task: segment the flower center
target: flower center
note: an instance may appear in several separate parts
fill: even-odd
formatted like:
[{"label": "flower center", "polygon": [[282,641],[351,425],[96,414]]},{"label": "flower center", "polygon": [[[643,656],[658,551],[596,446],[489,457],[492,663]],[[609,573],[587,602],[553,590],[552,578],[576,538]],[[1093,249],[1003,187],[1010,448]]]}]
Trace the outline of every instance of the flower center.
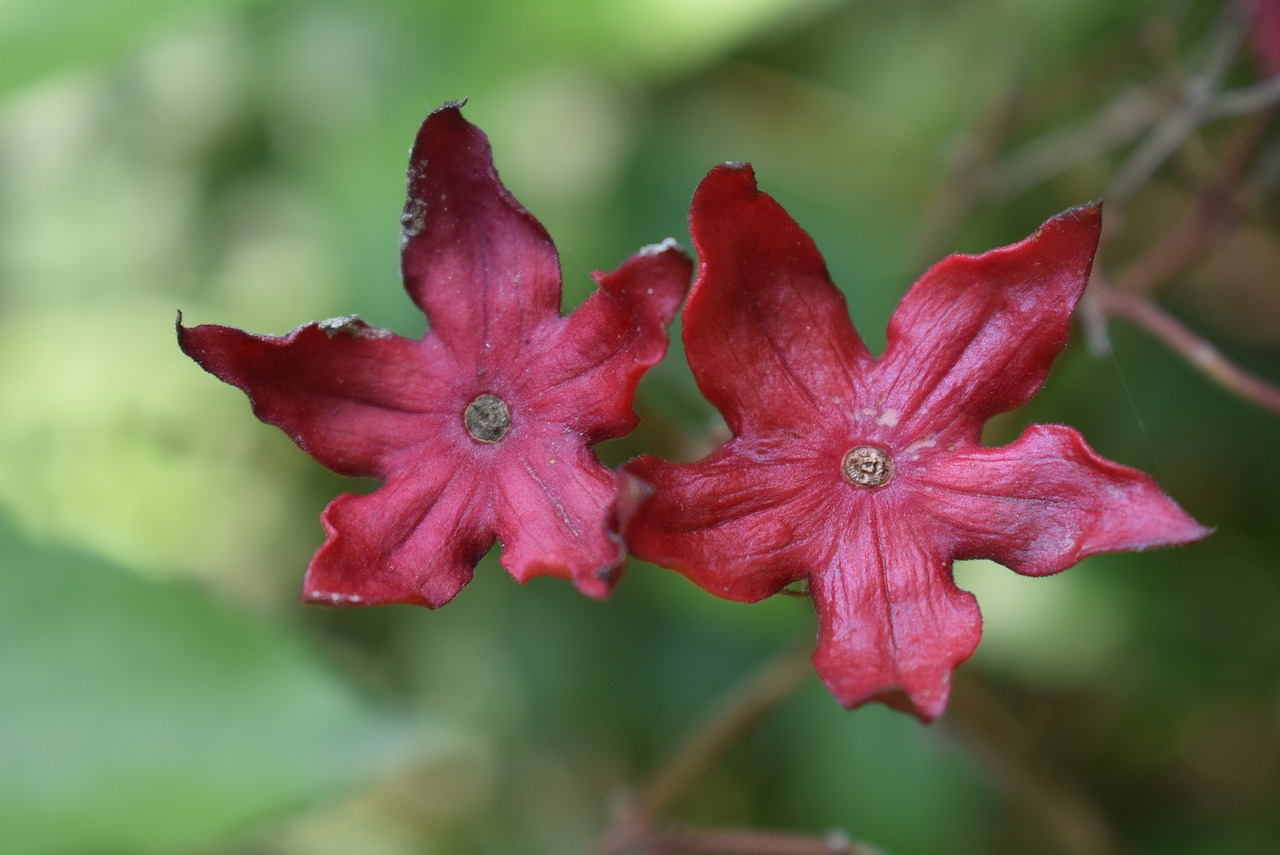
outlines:
[{"label": "flower center", "polygon": [[844,478],[854,485],[872,489],[884,486],[891,480],[893,473],[893,462],[889,455],[882,450],[873,446],[859,446],[852,449],[845,454],[841,465]]},{"label": "flower center", "polygon": [[478,442],[489,444],[499,441],[506,435],[510,426],[510,412],[507,406],[501,399],[489,394],[482,394],[466,407],[464,414],[464,423],[471,436]]}]

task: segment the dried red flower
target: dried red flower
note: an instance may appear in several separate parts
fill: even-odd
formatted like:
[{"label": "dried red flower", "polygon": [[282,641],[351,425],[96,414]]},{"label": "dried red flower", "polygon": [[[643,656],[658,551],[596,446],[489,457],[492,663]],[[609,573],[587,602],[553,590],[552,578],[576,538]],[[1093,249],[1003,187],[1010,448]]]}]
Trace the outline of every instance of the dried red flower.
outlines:
[{"label": "dried red flower", "polygon": [[411,154],[401,235],[402,271],[408,294],[428,316],[431,331],[421,340],[404,338],[350,317],[308,324],[282,337],[259,336],[222,326],[177,327],[180,347],[211,374],[246,391],[259,418],[284,430],[306,452],[336,473],[384,479],[385,484],[370,495],[340,495],[321,517],[329,539],[310,561],[303,599],[332,605],[412,603],[436,608],[456,596],[496,538],[503,543],[502,564],[520,582],[541,574],[571,579],[584,594],[606,596],[626,553],[616,530],[616,480],[589,448],[598,441],[627,434],[637,421],[631,402],[641,375],[666,353],[666,332],[692,277],[690,260],[670,241],[643,249],[614,272],[593,274],[600,288],[567,318],[560,315],[561,277],[557,253],[545,229],[509,194],[497,176],[486,136],[462,117],[459,104],[447,104],[424,120]]},{"label": "dried red flower", "polygon": [[1040,388],[1067,339],[1069,318],[1086,285],[1101,226],[1098,206],[1070,209],[1018,244],[975,256],[952,256],[930,269],[909,291],[890,321],[886,353],[874,360],[858,334],[812,240],[771,197],[758,191],[750,166],[730,163],[712,170],[695,193],[690,224],[701,266],[683,316],[687,358],[703,393],[723,415],[734,437],[702,461],[673,464],[648,455],[624,466],[624,526],[634,554],[680,572],[711,593],[732,600],[754,602],[807,578],[819,619],[814,666],[833,694],[848,708],[876,699],[931,722],[947,705],[952,670],[975,651],[982,627],[974,596],[955,587],[951,572],[952,559],[991,558],[1026,576],[1055,573],[1094,553],[1185,543],[1207,534],[1144,474],[1100,457],[1069,426],[1033,425],[1011,445],[989,449],[978,442],[985,420],[1023,404]]}]

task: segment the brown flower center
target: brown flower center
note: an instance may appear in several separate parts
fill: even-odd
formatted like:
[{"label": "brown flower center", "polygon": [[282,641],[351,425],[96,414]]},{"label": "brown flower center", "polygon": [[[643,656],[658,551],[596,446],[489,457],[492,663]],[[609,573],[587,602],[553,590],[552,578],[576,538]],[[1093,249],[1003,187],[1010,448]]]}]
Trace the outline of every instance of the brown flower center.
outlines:
[{"label": "brown flower center", "polygon": [[506,435],[510,426],[510,412],[507,406],[501,399],[489,394],[482,394],[466,407],[464,414],[464,423],[471,436],[478,442],[489,444],[499,441]]},{"label": "brown flower center", "polygon": [[872,489],[884,486],[891,480],[893,473],[893,462],[889,455],[882,450],[873,446],[859,446],[852,449],[845,454],[841,465],[844,478],[854,485]]}]

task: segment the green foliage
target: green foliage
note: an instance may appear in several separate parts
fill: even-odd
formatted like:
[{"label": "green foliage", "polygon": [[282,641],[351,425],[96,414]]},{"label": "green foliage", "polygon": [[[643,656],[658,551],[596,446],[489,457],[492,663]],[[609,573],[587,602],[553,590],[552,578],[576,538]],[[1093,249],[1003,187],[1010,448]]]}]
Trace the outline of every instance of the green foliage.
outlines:
[{"label": "green foliage", "polygon": [[[808,604],[783,598],[751,606],[715,601],[674,575],[636,564],[611,602],[593,603],[550,581],[519,588],[488,558],[460,597],[443,610],[318,611],[295,604],[304,565],[322,537],[317,513],[339,491],[372,489],[321,472],[277,432],[254,422],[242,397],[183,360],[172,340],[173,314],[278,334],[306,321],[350,313],[410,335],[423,323],[398,286],[397,239],[407,147],[421,117],[447,99],[470,98],[466,114],[490,134],[502,177],[560,245],[569,306],[589,293],[589,274],[671,234],[686,245],[689,194],[714,163],[742,159],[816,239],[873,349],[900,294],[944,252],[980,250],[1021,237],[1050,214],[1100,196],[1129,149],[1091,151],[1011,196],[956,197],[992,163],[971,159],[994,137],[1005,153],[1092,116],[1133,84],[1172,93],[1176,75],[1199,67],[1219,4],[1208,1],[1015,0],[649,0],[522,2],[291,0],[8,0],[0,4],[0,850],[6,853],[197,852],[209,855],[440,855],[585,851],[608,820],[609,794],[643,779],[713,702],[776,651],[812,641]],[[671,813],[676,820],[822,831],[839,826],[892,852],[1069,852],[1072,809],[1105,818],[1112,840],[1135,852],[1267,851],[1280,798],[1278,500],[1276,418],[1237,400],[1144,334],[1116,322],[1106,359],[1074,343],[1033,405],[992,426],[992,441],[1007,441],[1029,420],[1074,423],[1103,454],[1148,470],[1217,535],[1183,551],[1091,560],[1064,576],[1029,581],[987,564],[961,568],[984,607],[987,637],[956,683],[967,703],[930,730],[885,710],[840,711],[814,679],[702,779]],[[1276,381],[1274,151],[1250,191],[1245,251],[1231,244],[1230,267],[1187,271],[1160,299],[1231,355]],[[696,458],[716,426],[675,346],[640,388],[641,430],[605,450],[615,462],[643,449]],[[1229,134],[1203,132],[1130,209],[1105,258],[1117,266],[1168,235]],[[1243,57],[1232,80],[1253,79]]]},{"label": "green foliage", "polygon": [[332,673],[295,633],[232,609],[190,586],[144,581],[115,565],[79,552],[34,544],[0,519],[0,549],[5,561],[0,587],[0,824],[4,850],[9,853],[108,851],[158,852],[205,843],[354,783],[409,745],[405,728],[374,709]]}]

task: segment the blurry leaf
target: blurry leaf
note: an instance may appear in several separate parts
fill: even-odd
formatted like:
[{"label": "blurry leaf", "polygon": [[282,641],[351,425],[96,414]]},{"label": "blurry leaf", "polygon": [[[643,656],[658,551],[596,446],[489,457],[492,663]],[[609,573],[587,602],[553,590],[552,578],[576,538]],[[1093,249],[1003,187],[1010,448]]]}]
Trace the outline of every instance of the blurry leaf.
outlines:
[{"label": "blurry leaf", "polygon": [[[983,639],[974,660],[989,671],[1007,673],[1026,685],[1047,687],[1064,686],[1105,679],[1109,666],[1132,640],[1123,605],[1106,585],[1107,569],[1127,563],[1123,557],[1101,556],[1091,558],[1073,572],[1034,580],[1022,577],[989,560],[960,561],[955,564],[957,585],[977,596],[983,614]],[[1083,616],[1088,618],[1088,632],[1080,630]]]},{"label": "blurry leaf", "polygon": [[[85,546],[133,571],[154,575],[196,575],[223,590],[262,592],[297,584],[303,558],[313,546],[318,526],[310,510],[295,510],[296,485],[287,468],[297,455],[286,438],[252,423],[242,394],[222,390],[179,353],[173,333],[174,304],[117,298],[112,308],[25,310],[0,320],[0,450],[0,504],[25,529],[39,536]],[[265,555],[264,538],[273,545],[297,538],[294,567]],[[263,456],[262,448],[275,448],[282,457]],[[59,329],[58,347],[47,330]],[[197,310],[192,316],[201,321],[211,316]]]},{"label": "blurry leaf", "polygon": [[118,0],[110,3],[99,3],[92,0],[0,0],[0,97],[40,77],[111,58],[122,53],[161,25],[188,10],[245,3],[249,0]]},{"label": "blurry leaf", "polygon": [[810,684],[779,728],[785,733],[808,732],[821,736],[792,744],[776,774],[777,802],[769,808],[780,809],[801,827],[838,827],[891,853],[946,852],[952,855],[994,851],[984,843],[990,840],[984,827],[991,821],[991,786],[978,775],[975,763],[946,741],[941,728],[921,728],[915,721],[890,709],[873,704],[851,715],[830,700],[816,684]]},{"label": "blurry leaf", "polygon": [[206,842],[352,782],[402,739],[386,718],[372,711],[313,655],[284,632],[235,613],[191,589],[150,583],[90,555],[33,545],[0,518],[0,553],[5,560],[0,581],[0,849],[7,853],[151,851]]}]

